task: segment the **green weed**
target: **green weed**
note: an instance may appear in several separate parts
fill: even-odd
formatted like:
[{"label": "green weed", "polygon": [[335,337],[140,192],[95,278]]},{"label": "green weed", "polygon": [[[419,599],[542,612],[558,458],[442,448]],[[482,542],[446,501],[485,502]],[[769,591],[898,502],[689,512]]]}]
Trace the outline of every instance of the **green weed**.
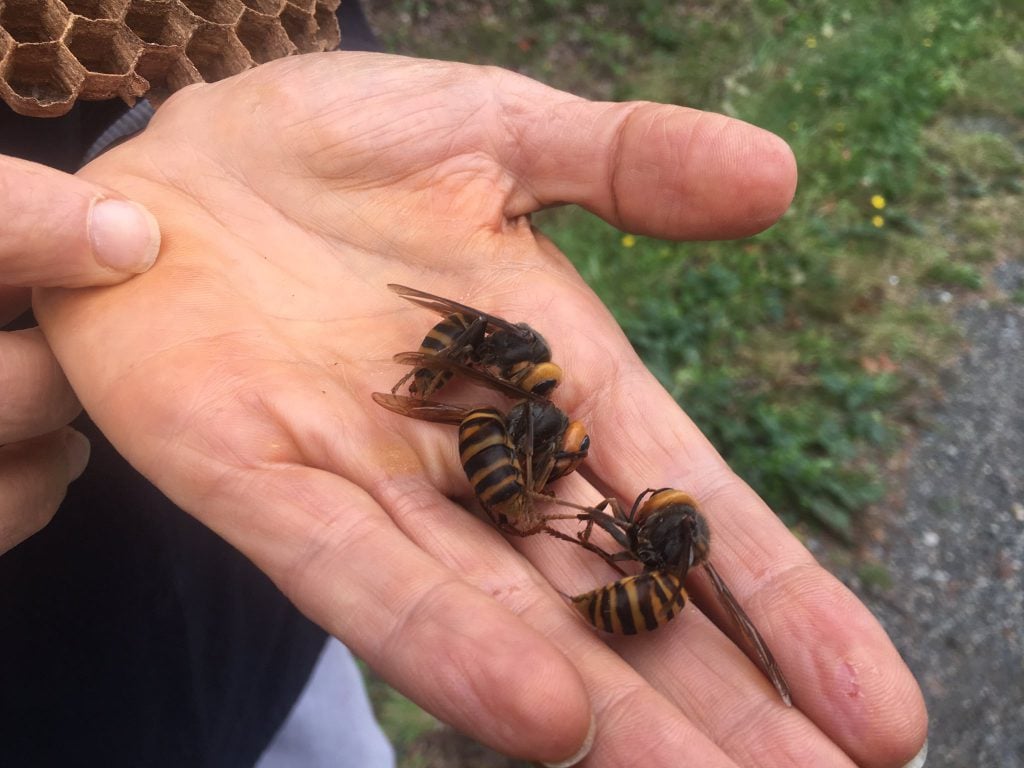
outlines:
[{"label": "green weed", "polygon": [[893,580],[892,575],[886,566],[880,563],[868,561],[861,564],[857,571],[858,576],[863,584],[868,588],[884,591],[891,589],[893,585]]},{"label": "green weed", "polygon": [[[365,680],[370,700],[377,718],[381,724],[389,741],[400,755],[404,754],[415,741],[428,732],[439,728],[439,721],[374,675],[365,664],[360,663],[360,667]],[[413,768],[412,764],[403,764],[403,768]]]}]

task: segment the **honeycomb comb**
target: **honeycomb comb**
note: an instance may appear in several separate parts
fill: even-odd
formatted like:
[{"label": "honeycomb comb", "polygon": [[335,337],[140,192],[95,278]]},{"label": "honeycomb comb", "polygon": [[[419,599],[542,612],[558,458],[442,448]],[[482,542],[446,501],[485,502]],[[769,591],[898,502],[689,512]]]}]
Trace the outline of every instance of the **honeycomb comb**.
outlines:
[{"label": "honeycomb comb", "polygon": [[265,62],[292,54],[329,50],[338,45],[340,35],[335,12],[341,0],[0,0],[0,96],[16,113],[50,118],[66,113],[78,99],[97,100],[119,97],[130,105],[145,94],[156,104],[178,89],[196,82],[213,82]]}]

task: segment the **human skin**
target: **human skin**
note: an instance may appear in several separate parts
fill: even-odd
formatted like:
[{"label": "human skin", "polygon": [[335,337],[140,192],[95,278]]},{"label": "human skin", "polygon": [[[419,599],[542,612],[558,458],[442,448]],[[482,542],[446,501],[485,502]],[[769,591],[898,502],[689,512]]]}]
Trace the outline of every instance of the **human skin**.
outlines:
[{"label": "human skin", "polygon": [[[145,204],[159,219],[164,242],[157,266],[125,285],[104,289],[38,291],[33,299],[45,333],[85,408],[121,452],[172,499],[250,557],[308,616],[343,641],[390,683],[439,717],[504,753],[537,760],[558,761],[578,751],[593,717],[597,733],[586,766],[711,766],[902,766],[919,750],[927,720],[918,687],[878,623],[850,592],[822,568],[721,458],[638,359],[610,315],[555,246],[530,226],[529,213],[563,202],[580,204],[625,231],[672,239],[740,237],[769,226],[787,208],[797,181],[792,153],[778,137],[723,116],[663,105],[592,103],[501,70],[368,54],[328,54],[275,62],[218,84],[188,88],[164,104],[145,133],[98,159],[81,173]],[[655,633],[629,638],[604,638],[580,620],[561,595],[583,592],[615,578],[607,564],[568,543],[540,536],[510,542],[457,501],[471,502],[452,428],[403,418],[374,405],[370,392],[387,391],[405,371],[389,362],[393,353],[414,348],[437,317],[394,296],[385,284],[411,285],[539,328],[567,373],[554,401],[588,426],[593,446],[581,472],[556,484],[558,495],[589,503],[608,493],[630,500],[646,486],[684,488],[699,501],[712,529],[712,560],[768,641],[793,690],[794,708],[785,708],[766,679],[715,624],[729,627],[700,576],[689,580],[695,606]],[[492,396],[455,386],[451,397]]]},{"label": "human skin", "polygon": [[[0,327],[20,316],[30,305],[31,287],[107,285],[126,280],[151,266],[160,243],[156,221],[143,209],[106,188],[34,163],[0,155],[0,209],[5,213],[0,229]],[[80,405],[38,327],[0,333],[0,483],[0,556],[45,525],[57,509],[68,485],[86,466],[90,450],[87,438],[66,425],[80,412]]]}]

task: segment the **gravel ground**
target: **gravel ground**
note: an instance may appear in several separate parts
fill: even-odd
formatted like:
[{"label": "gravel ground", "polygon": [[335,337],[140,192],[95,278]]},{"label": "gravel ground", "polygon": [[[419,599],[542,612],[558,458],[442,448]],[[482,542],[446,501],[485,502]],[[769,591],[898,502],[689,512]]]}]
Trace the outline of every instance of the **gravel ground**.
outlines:
[{"label": "gravel ground", "polygon": [[[885,567],[892,585],[883,590],[848,573],[843,575],[883,623],[923,687],[930,714],[930,754],[927,768],[1024,768],[1024,560],[1024,479],[1020,471],[1024,450],[1024,308],[1020,304],[977,302],[959,313],[969,349],[957,367],[957,378],[910,457],[904,507],[887,516],[879,543],[868,548],[869,558]],[[1002,265],[994,276],[1001,289],[1010,295],[1024,287],[1024,263]]]}]

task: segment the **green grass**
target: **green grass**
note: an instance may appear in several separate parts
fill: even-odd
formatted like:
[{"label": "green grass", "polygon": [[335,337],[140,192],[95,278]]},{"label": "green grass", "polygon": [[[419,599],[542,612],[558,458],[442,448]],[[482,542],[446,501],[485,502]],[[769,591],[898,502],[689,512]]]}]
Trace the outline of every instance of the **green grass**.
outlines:
[{"label": "green grass", "polygon": [[[365,680],[368,694],[376,715],[388,739],[399,755],[403,755],[420,736],[439,727],[439,721],[375,676],[366,665],[360,662],[360,668]],[[403,768],[419,768],[409,763],[403,763]]]},{"label": "green grass", "polygon": [[792,209],[777,226],[755,238],[736,243],[669,243],[624,235],[578,210],[555,211],[537,219],[610,307],[649,366],[741,475],[790,523],[810,520],[847,539],[854,530],[857,513],[884,493],[880,464],[919,415],[915,405],[957,345],[951,314],[960,296],[992,290],[986,271],[1001,259],[1019,254],[1024,238],[1021,179],[1024,168],[1024,53],[1024,11],[1018,3],[976,0],[806,2],[709,0],[685,4],[654,1],[513,0],[500,4],[407,0],[374,17],[392,48],[405,53],[499,64],[593,98],[664,100],[724,112],[776,131],[790,142],[800,163],[800,187]]},{"label": "green grass", "polygon": [[894,584],[892,576],[888,569],[885,565],[871,561],[866,561],[859,566],[857,573],[862,583],[866,588],[877,591],[886,591],[892,588]]}]

